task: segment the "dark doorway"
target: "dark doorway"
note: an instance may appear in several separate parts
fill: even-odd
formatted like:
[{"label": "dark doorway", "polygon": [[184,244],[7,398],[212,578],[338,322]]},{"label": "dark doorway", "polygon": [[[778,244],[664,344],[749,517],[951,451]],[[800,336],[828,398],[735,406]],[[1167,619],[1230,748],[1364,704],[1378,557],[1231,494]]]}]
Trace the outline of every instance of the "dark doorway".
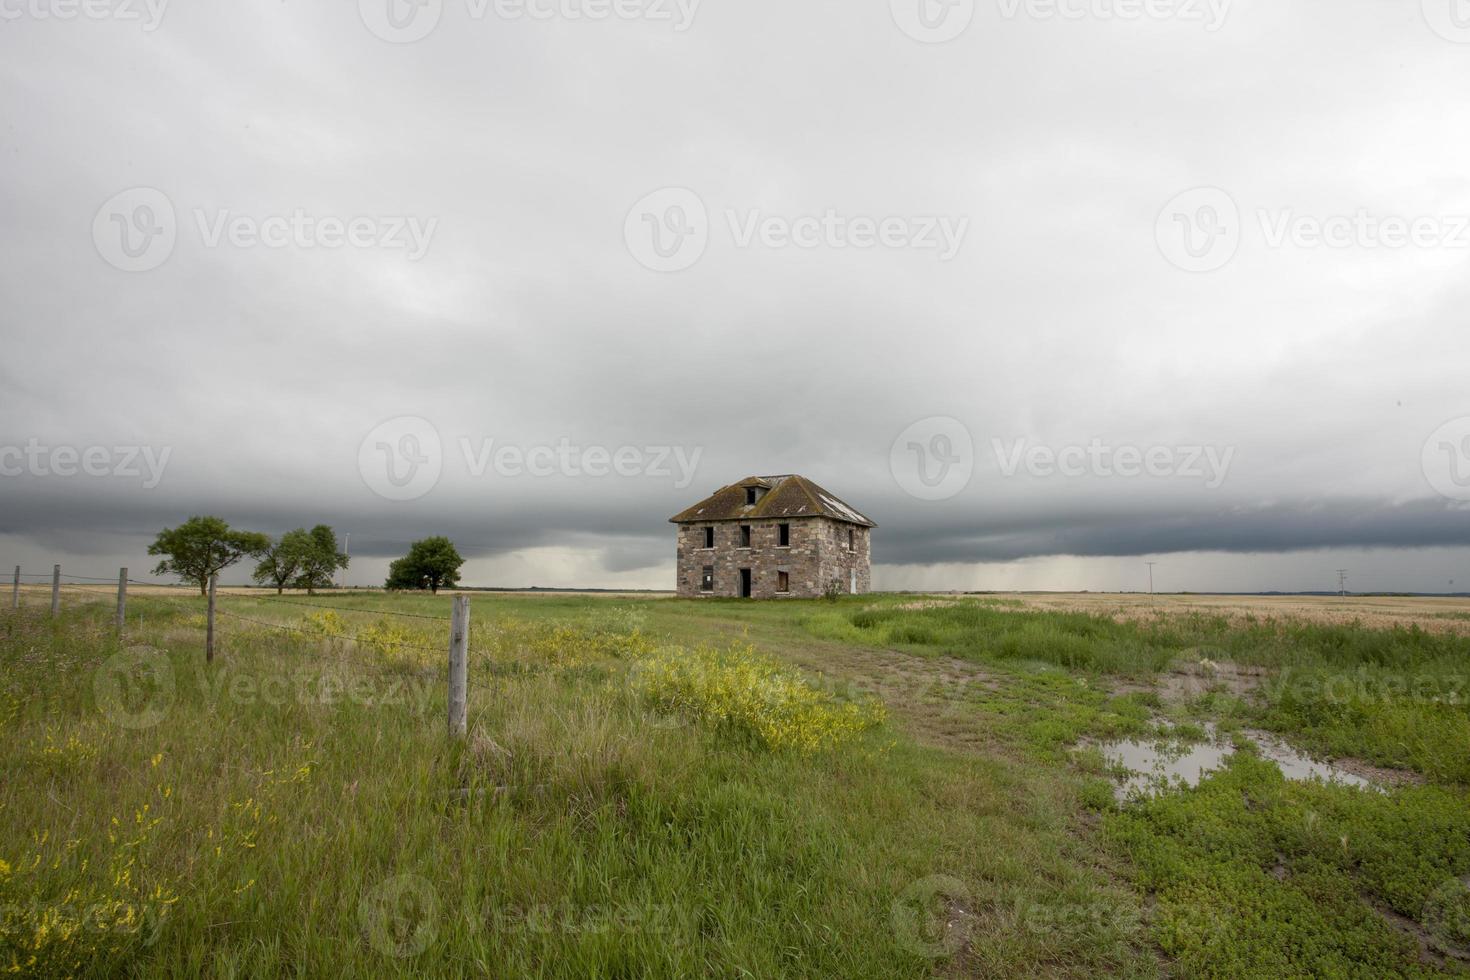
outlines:
[{"label": "dark doorway", "polygon": [[752,570],[748,568],[740,569],[740,595],[744,598],[749,598],[752,594]]}]

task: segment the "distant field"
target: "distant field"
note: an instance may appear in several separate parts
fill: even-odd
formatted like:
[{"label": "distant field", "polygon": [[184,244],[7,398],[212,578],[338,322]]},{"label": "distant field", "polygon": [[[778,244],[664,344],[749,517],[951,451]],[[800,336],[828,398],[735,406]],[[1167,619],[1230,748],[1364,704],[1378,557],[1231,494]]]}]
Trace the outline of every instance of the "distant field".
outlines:
[{"label": "distant field", "polygon": [[1357,624],[1373,629],[1416,625],[1425,630],[1470,634],[1470,598],[1349,596],[1116,595],[1091,593],[1055,594],[1017,593],[1013,597],[1032,609],[1077,611],[1130,619],[1146,618],[1160,612],[1170,615],[1204,614],[1225,616],[1233,620],[1273,617],[1305,620],[1318,623]]},{"label": "distant field", "polygon": [[[49,588],[27,588],[21,611],[0,613],[0,969],[42,976],[472,975],[566,977],[1461,976],[1470,960],[1470,646],[1470,601],[1085,595],[883,596],[761,604],[638,596],[473,593],[468,740],[447,739],[444,670],[450,598],[353,591],[312,597],[225,590],[216,662],[203,664],[203,601],[183,590],[134,587],[125,635],[114,634],[108,590],[68,589],[60,621],[47,617]],[[1219,738],[1239,749],[1196,787],[1118,801],[1122,776],[1104,749],[1121,738],[1179,748]],[[1253,747],[1258,730],[1372,780],[1378,789],[1287,779]]]}]

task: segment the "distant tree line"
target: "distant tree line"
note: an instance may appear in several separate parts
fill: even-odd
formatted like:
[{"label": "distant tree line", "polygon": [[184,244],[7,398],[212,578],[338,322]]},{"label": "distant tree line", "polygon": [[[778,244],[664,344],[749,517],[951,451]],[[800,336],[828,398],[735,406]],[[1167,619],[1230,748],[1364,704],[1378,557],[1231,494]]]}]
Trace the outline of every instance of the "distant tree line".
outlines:
[{"label": "distant tree line", "polygon": [[[326,524],[289,531],[276,540],[265,534],[235,529],[218,516],[194,516],[176,528],[165,528],[148,549],[150,556],[162,556],[153,574],[176,576],[199,587],[203,595],[211,577],[249,557],[258,561],[252,579],[264,586],[274,586],[280,595],[287,588],[304,589],[309,593],[332,586],[337,572],[348,568],[350,557],[340,550],[335,530]],[[437,536],[414,542],[406,556],[392,562],[385,587],[390,590],[427,590],[437,593],[441,588],[458,586],[463,560],[447,537]]]}]

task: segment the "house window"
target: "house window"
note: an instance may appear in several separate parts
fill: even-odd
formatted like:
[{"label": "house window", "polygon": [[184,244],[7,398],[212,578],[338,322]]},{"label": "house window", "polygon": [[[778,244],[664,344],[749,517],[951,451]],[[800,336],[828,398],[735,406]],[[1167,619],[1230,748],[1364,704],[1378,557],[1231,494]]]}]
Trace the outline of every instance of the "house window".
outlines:
[{"label": "house window", "polygon": [[789,573],[786,571],[778,571],[777,576],[777,593],[789,593]]},{"label": "house window", "polygon": [[754,505],[758,500],[758,489],[754,487],[746,487],[746,505]]},{"label": "house window", "polygon": [[751,526],[747,525],[742,525],[739,529],[739,546],[747,549],[751,547]]},{"label": "house window", "polygon": [[715,531],[714,527],[710,526],[703,529],[704,542],[703,547],[709,549],[714,548],[714,537]]},{"label": "house window", "polygon": [[778,527],[778,546],[783,547],[790,547],[790,524],[780,524]]},{"label": "house window", "polygon": [[703,566],[700,591],[706,593],[710,593],[714,591],[714,566]]},{"label": "house window", "polygon": [[848,534],[848,551],[855,551],[855,529],[849,529]]}]

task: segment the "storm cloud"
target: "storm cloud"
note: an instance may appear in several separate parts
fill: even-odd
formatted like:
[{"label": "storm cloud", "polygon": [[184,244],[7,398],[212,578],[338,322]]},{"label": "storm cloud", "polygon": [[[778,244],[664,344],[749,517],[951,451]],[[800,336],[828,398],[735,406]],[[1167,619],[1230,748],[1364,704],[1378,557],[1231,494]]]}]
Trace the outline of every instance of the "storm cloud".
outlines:
[{"label": "storm cloud", "polygon": [[[1428,3],[1163,4],[1130,18],[1122,5],[979,4],[964,22],[913,18],[914,3],[733,3],[597,5],[426,4],[432,24],[398,1],[226,7],[111,5],[111,16],[59,16],[67,5],[33,0],[0,24],[0,291],[0,563],[141,568],[151,534],[198,512],[271,533],[324,521],[352,534],[353,580],[366,585],[415,537],[448,533],[469,557],[476,584],[667,587],[673,580],[670,514],[748,474],[804,473],[877,520],[875,585],[987,583],[985,569],[1023,561],[1032,587],[1121,587],[1071,560],[1189,554],[1194,588],[1238,586],[1245,556],[1265,570],[1276,555],[1381,552],[1383,573],[1363,568],[1362,588],[1442,589],[1470,554],[1470,235],[1456,230],[1470,212],[1470,105],[1462,97],[1470,43]],[[396,453],[417,487],[382,482]]]}]

